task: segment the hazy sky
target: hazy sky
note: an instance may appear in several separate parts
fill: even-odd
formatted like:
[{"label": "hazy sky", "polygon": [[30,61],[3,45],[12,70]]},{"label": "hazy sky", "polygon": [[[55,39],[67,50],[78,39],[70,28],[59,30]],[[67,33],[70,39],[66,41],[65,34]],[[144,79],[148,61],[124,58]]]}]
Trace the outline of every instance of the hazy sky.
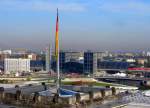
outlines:
[{"label": "hazy sky", "polygon": [[20,48],[43,49],[50,42],[54,46],[56,12],[57,6],[59,9],[59,16],[60,20],[59,27],[60,45],[61,49],[79,49],[108,50],[145,50],[149,50],[150,46],[150,0],[0,0],[0,48]]}]

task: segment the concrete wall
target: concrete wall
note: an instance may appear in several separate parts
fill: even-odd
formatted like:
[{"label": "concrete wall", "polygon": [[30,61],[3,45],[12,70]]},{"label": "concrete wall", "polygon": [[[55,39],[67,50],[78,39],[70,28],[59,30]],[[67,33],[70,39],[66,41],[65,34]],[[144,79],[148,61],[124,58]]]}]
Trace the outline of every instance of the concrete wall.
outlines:
[{"label": "concrete wall", "polygon": [[98,92],[94,92],[93,95],[93,99],[103,98],[102,97],[102,95],[100,91]]},{"label": "concrete wall", "polygon": [[[54,96],[55,95],[49,96],[40,96],[39,94],[35,97],[37,98],[34,98],[35,94],[26,94],[22,93],[19,95],[18,96],[16,95],[18,93],[12,93],[1,91],[0,92],[0,102],[9,103],[15,103],[17,101],[21,103],[23,102],[28,105],[29,103],[29,105],[35,103],[42,105],[49,105],[55,103],[53,102]],[[58,98],[58,102],[62,104],[66,104],[70,105],[71,104],[75,104],[77,102],[85,101],[89,101],[93,98],[94,99],[98,99],[103,98],[107,96],[112,96],[112,90],[111,89],[107,90],[102,90],[94,92],[93,91],[93,95],[89,94],[92,92],[86,93],[80,93],[78,99],[77,96],[64,97],[60,97]],[[119,89],[116,89],[116,94],[118,94],[120,92]],[[104,94],[104,95],[102,94],[103,92]],[[17,99],[16,96],[18,97]],[[92,98],[90,97],[93,96]]]},{"label": "concrete wall", "polygon": [[88,101],[90,99],[89,94],[81,94],[80,97],[81,95],[80,101]]},{"label": "concrete wall", "polygon": [[112,94],[112,90],[109,90],[105,91],[105,96],[111,96]]},{"label": "concrete wall", "polygon": [[61,97],[59,98],[59,102],[68,104],[69,105],[77,103],[76,102],[76,97],[74,96],[70,96],[72,97]]}]

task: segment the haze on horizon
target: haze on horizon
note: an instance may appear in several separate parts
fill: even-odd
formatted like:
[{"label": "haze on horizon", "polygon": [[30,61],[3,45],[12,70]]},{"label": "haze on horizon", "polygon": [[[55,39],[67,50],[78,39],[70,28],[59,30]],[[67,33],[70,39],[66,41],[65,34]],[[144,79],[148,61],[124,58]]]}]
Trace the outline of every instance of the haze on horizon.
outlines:
[{"label": "haze on horizon", "polygon": [[38,50],[44,49],[48,43],[51,43],[54,48],[55,27],[56,19],[56,9],[59,8],[59,27],[60,45],[61,49],[73,49],[80,50],[84,49],[103,50],[149,50],[150,42],[149,43],[150,38],[149,34],[150,34],[150,0],[68,0],[7,0],[0,0],[0,48],[25,48]]}]

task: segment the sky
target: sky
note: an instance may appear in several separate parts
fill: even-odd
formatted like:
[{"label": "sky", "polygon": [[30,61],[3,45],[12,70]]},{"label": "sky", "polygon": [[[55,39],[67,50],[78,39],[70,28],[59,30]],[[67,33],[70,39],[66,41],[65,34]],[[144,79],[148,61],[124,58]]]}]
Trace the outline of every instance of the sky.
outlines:
[{"label": "sky", "polygon": [[103,50],[150,50],[150,35],[150,0],[0,0],[0,49],[13,48],[24,48],[36,50],[43,50],[50,43],[54,49],[55,30],[56,18],[56,13],[57,7],[59,10],[59,26],[60,48],[63,50],[85,50],[89,49],[102,51]]}]

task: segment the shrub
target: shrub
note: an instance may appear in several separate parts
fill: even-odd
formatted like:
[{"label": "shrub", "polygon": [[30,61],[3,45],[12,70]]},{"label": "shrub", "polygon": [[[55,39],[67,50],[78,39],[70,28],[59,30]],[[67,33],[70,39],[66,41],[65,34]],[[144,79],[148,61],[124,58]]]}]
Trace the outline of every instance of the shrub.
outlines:
[{"label": "shrub", "polygon": [[26,80],[28,81],[32,81],[30,80],[32,79],[29,75]]},{"label": "shrub", "polygon": [[1,79],[3,80],[0,80],[0,83],[5,84],[9,83],[7,82],[9,81],[5,79]]}]

